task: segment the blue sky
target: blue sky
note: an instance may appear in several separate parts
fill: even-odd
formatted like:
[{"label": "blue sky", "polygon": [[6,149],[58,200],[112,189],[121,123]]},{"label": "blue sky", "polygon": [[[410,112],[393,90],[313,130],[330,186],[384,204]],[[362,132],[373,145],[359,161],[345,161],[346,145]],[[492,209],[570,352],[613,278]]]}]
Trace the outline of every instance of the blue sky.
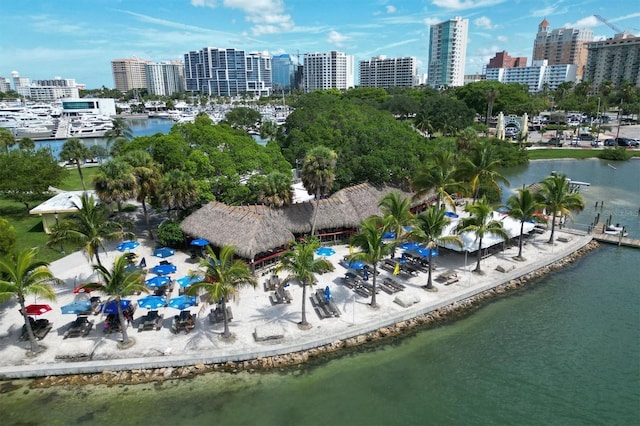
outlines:
[{"label": "blue sky", "polygon": [[640,3],[635,0],[308,0],[22,0],[4,3],[0,32],[0,75],[8,78],[14,69],[30,79],[73,78],[91,88],[114,86],[110,65],[110,60],[133,56],[154,61],[182,60],[185,52],[205,47],[236,48],[248,51],[267,51],[271,54],[340,51],[355,56],[356,62],[377,55],[417,57],[420,74],[427,72],[429,25],[460,16],[469,20],[466,74],[478,72],[496,52],[506,50],[512,56],[526,56],[530,65],[534,38],[539,24],[545,16],[552,27],[592,28],[596,39],[613,37],[614,31],[592,15],[601,15],[615,26],[640,34]]}]

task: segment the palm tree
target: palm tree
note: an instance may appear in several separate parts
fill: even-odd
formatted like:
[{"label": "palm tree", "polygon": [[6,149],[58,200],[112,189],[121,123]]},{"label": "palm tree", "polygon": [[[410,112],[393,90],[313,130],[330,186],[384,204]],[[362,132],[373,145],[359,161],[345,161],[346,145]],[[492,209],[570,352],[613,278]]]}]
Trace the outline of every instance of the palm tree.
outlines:
[{"label": "palm tree", "polygon": [[544,220],[544,218],[537,214],[544,206],[536,199],[534,193],[529,189],[523,188],[518,190],[518,193],[513,195],[507,199],[506,204],[510,216],[521,221],[521,224],[519,238],[519,249],[518,254],[514,259],[523,261],[522,252],[523,245],[524,223],[531,220],[538,221]]},{"label": "palm tree", "polygon": [[35,248],[31,248],[0,259],[0,302],[5,302],[15,297],[18,301],[30,342],[31,353],[37,353],[40,348],[36,341],[26,309],[25,300],[28,295],[33,295],[48,300],[55,301],[56,295],[50,284],[59,282],[48,268],[49,264],[43,261],[34,260],[39,250]]},{"label": "palm tree", "polygon": [[405,226],[411,225],[414,217],[410,210],[410,199],[402,197],[398,192],[391,192],[382,197],[379,203],[379,206],[383,214],[383,218],[385,219],[385,227],[387,231],[395,233],[394,241],[392,245],[392,253],[395,253],[396,246],[398,242],[403,240],[403,235],[405,232]]},{"label": "palm tree", "polygon": [[477,143],[471,151],[469,157],[460,163],[460,171],[461,175],[467,178],[473,192],[473,201],[478,200],[480,193],[480,186],[481,182],[485,185],[491,186],[500,191],[499,183],[509,184],[509,181],[498,170],[501,165],[500,160],[495,160],[493,156],[494,151],[489,141],[488,142]]},{"label": "palm tree", "polygon": [[93,183],[96,193],[101,200],[108,203],[116,203],[118,210],[119,215],[122,210],[122,203],[134,197],[136,188],[136,178],[133,172],[133,167],[121,160],[112,160],[100,166],[98,171],[93,178]]},{"label": "palm tree", "polygon": [[360,227],[360,231],[351,238],[351,245],[360,248],[361,251],[349,255],[350,260],[360,260],[373,266],[372,281],[372,296],[370,304],[371,308],[377,308],[376,295],[377,289],[376,287],[377,265],[383,258],[391,253],[392,246],[384,243],[383,236],[386,231],[385,226],[385,220],[378,216],[370,216],[361,222]]},{"label": "palm tree", "polygon": [[414,199],[421,198],[431,191],[435,191],[438,206],[443,202],[450,205],[455,212],[456,207],[455,202],[451,194],[455,192],[464,191],[464,184],[456,178],[458,171],[458,161],[456,155],[449,151],[442,150],[436,152],[430,162],[417,171],[412,183],[413,190],[415,191]]},{"label": "palm tree", "polygon": [[434,205],[427,208],[428,209],[416,217],[415,226],[411,233],[411,238],[419,242],[426,243],[426,248],[429,249],[428,262],[428,271],[427,284],[424,288],[431,291],[434,288],[432,282],[432,259],[433,251],[437,248],[438,244],[454,243],[462,247],[462,241],[459,235],[442,235],[446,226],[450,223],[450,219],[445,215],[446,211],[444,207]]},{"label": "palm tree", "polygon": [[4,128],[0,128],[0,146],[6,154],[7,153],[9,152],[9,148],[16,144],[15,137],[9,130]]},{"label": "palm tree", "polygon": [[122,309],[121,302],[122,298],[128,296],[142,292],[149,292],[145,284],[143,272],[137,269],[131,270],[127,270],[128,262],[124,254],[115,259],[113,267],[110,271],[101,264],[97,264],[93,265],[93,269],[99,274],[104,285],[101,290],[109,296],[105,302],[114,301],[117,306],[119,320],[122,332],[122,346],[127,348],[130,342],[127,332],[127,324]]},{"label": "palm tree", "polygon": [[316,221],[319,205],[320,197],[328,193],[335,179],[335,172],[337,157],[336,152],[322,145],[315,147],[308,151],[303,161],[301,173],[301,178],[303,185],[308,192],[315,195],[316,205],[313,215],[311,235],[315,234]]},{"label": "palm tree", "polygon": [[104,136],[107,140],[107,150],[109,150],[109,146],[114,139],[123,138],[126,140],[130,140],[133,134],[131,128],[125,119],[118,117],[112,119],[112,128],[105,132]]},{"label": "palm tree", "polygon": [[500,94],[499,89],[498,91],[495,87],[491,87],[486,90],[485,95],[487,102],[487,113],[485,121],[486,126],[489,127],[489,121],[492,116],[493,107],[496,100]]},{"label": "palm tree", "polygon": [[83,193],[80,200],[80,204],[74,203],[77,211],[54,227],[54,232],[50,234],[47,246],[57,246],[65,242],[71,242],[81,244],[91,262],[95,256],[96,261],[100,264],[99,249],[105,250],[103,240],[114,241],[120,239],[131,237],[131,233],[124,231],[121,225],[116,222],[108,220],[109,212],[104,204],[96,204],[95,199],[87,193]]},{"label": "palm tree", "polygon": [[60,159],[65,161],[72,162],[76,165],[81,181],[83,190],[86,190],[86,187],[81,166],[81,162],[90,157],[92,152],[77,138],[69,138],[63,145],[59,155]]},{"label": "palm tree", "polygon": [[211,247],[210,245],[206,248],[209,258],[201,259],[200,266],[204,271],[204,277],[202,281],[196,283],[189,287],[187,293],[191,295],[197,295],[201,289],[206,292],[209,303],[216,303],[221,300],[224,324],[223,338],[227,338],[231,336],[228,325],[229,319],[227,315],[226,303],[236,298],[240,289],[249,286],[256,288],[257,282],[246,263],[238,259],[234,260],[235,250],[233,246],[223,246],[220,250],[220,255],[217,257]]},{"label": "palm tree", "polygon": [[157,190],[158,182],[161,176],[159,168],[149,153],[145,151],[133,151],[126,154],[122,159],[133,167],[133,174],[136,180],[136,200],[141,203],[150,240],[154,238],[152,229],[150,225],[146,202],[147,198],[155,196]]},{"label": "palm tree", "polygon": [[258,197],[258,201],[267,205],[277,207],[282,207],[292,204],[293,196],[291,188],[292,180],[291,176],[278,171],[268,174],[262,184]]},{"label": "palm tree", "polygon": [[552,215],[552,221],[551,234],[548,243],[553,244],[555,231],[556,219],[559,212],[562,216],[571,217],[571,212],[578,212],[584,210],[585,204],[582,195],[571,191],[569,181],[564,174],[555,174],[546,177],[540,184],[540,188],[536,194],[537,200],[544,205],[547,210],[547,214]]},{"label": "palm tree", "polygon": [[158,182],[158,194],[161,205],[170,213],[171,210],[185,210],[195,205],[198,200],[198,191],[194,181],[189,174],[183,171],[174,169],[166,173]]},{"label": "palm tree", "polygon": [[506,242],[509,238],[508,234],[505,230],[501,221],[491,219],[493,210],[484,197],[479,201],[465,207],[465,211],[470,213],[471,217],[463,218],[457,228],[457,233],[467,232],[471,232],[475,233],[476,239],[479,241],[477,253],[477,265],[473,272],[482,274],[481,266],[482,252],[482,241],[485,236],[496,235],[503,238]]},{"label": "palm tree", "polygon": [[468,151],[470,148],[472,143],[478,139],[478,131],[472,127],[468,127],[458,132],[456,139],[457,147],[459,151]]},{"label": "palm tree", "polygon": [[307,285],[312,285],[315,281],[314,274],[334,270],[333,264],[325,258],[316,258],[314,255],[315,250],[320,246],[318,238],[312,237],[303,242],[294,242],[291,250],[282,255],[277,270],[282,270],[290,272],[283,280],[283,284],[296,280],[300,282],[303,288],[302,297],[302,318],[299,327],[303,329],[308,329],[311,325],[307,322],[306,315],[306,291]]}]

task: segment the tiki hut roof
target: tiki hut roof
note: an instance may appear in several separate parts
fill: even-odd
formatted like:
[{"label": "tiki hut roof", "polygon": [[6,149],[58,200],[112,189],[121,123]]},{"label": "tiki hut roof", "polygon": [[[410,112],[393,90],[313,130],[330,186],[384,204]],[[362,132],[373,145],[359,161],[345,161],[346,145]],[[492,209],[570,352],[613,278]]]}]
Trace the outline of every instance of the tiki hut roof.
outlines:
[{"label": "tiki hut roof", "polygon": [[[180,225],[184,232],[196,238],[205,238],[215,246],[234,245],[237,254],[251,260],[258,254],[286,244],[296,239],[294,234],[311,233],[312,219],[316,202],[307,202],[295,204],[282,208],[271,208],[267,206],[230,206],[217,202],[210,202],[183,220]],[[362,220],[371,215],[381,214],[378,204],[383,195],[396,191],[409,198],[412,194],[393,188],[365,183],[340,190],[329,198],[321,199],[318,206],[316,229],[357,228]]]}]

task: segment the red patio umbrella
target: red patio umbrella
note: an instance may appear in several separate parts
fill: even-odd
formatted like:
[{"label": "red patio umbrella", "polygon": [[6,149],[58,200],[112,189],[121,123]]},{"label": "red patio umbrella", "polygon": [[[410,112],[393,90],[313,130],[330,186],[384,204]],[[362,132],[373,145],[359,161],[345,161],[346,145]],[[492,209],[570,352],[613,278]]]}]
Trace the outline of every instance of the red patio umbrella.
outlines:
[{"label": "red patio umbrella", "polygon": [[[36,316],[47,312],[52,310],[52,309],[49,305],[45,304],[32,304],[25,307],[27,312],[27,315],[32,315]],[[22,313],[22,309],[18,310]]]},{"label": "red patio umbrella", "polygon": [[104,286],[104,284],[100,282],[95,282],[93,283],[86,283],[79,286],[74,289],[73,292],[74,294],[83,293],[89,293],[96,290],[101,290]]}]

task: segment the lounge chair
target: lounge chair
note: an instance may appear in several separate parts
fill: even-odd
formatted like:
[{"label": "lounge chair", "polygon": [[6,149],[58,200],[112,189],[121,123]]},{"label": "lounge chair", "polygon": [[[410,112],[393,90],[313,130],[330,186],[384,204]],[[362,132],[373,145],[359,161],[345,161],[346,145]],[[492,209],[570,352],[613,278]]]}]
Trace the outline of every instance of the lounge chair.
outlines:
[{"label": "lounge chair", "polygon": [[86,316],[78,316],[75,321],[71,323],[69,327],[64,334],[63,338],[65,339],[71,337],[85,336],[89,334],[94,324],[94,321],[89,321]]},{"label": "lounge chair", "polygon": [[146,316],[142,317],[142,321],[138,327],[138,332],[146,330],[152,330],[150,329],[160,330],[162,327],[162,323],[164,316],[163,314],[159,314],[157,310],[151,310]]}]

